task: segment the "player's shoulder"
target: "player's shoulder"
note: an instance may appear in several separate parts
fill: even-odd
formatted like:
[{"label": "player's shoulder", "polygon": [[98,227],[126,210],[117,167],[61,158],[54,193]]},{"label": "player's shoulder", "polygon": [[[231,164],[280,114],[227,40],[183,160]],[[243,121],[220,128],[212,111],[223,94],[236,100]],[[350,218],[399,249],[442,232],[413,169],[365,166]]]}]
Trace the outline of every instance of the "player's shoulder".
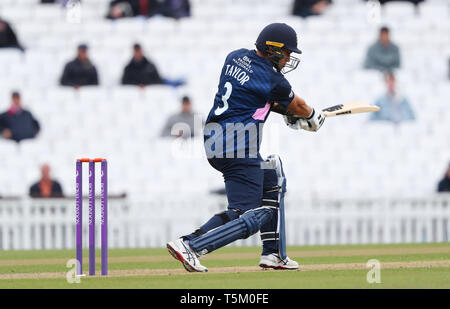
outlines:
[{"label": "player's shoulder", "polygon": [[250,50],[244,48],[240,48],[232,51],[227,55],[227,59],[230,59],[236,57],[242,57],[248,54],[249,54]]},{"label": "player's shoulder", "polygon": [[271,74],[271,79],[274,84],[285,83],[289,83],[284,75],[279,71],[275,69],[276,68],[272,66],[270,70]]}]

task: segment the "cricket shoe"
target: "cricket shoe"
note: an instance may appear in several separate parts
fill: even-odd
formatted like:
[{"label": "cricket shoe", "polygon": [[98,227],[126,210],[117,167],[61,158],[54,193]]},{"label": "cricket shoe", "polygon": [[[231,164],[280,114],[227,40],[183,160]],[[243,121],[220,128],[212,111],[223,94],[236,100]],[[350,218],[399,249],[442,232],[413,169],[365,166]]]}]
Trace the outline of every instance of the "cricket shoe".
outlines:
[{"label": "cricket shoe", "polygon": [[180,261],[188,272],[207,272],[208,270],[207,268],[201,265],[198,259],[198,255],[181,239],[174,240],[176,241],[166,243],[167,247],[170,254],[176,259]]},{"label": "cricket shoe", "polygon": [[265,268],[271,268],[279,270],[295,270],[299,268],[299,264],[295,261],[290,259],[287,257],[283,260],[280,258],[278,254],[272,253],[273,254],[266,255],[262,255],[259,264],[260,267]]}]

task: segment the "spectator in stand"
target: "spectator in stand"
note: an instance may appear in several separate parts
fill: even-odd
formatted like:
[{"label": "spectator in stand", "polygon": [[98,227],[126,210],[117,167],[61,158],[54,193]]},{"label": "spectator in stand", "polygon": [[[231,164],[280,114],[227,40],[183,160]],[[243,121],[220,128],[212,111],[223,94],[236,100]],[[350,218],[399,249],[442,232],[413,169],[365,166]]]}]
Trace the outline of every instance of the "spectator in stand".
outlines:
[{"label": "spectator in stand", "polygon": [[110,4],[106,18],[110,19],[114,19],[139,16],[150,17],[160,13],[161,9],[161,6],[158,0],[113,0]]},{"label": "spectator in stand", "polygon": [[21,50],[22,51],[24,51],[24,49],[18,41],[16,34],[14,32],[8,22],[5,21],[0,18],[0,48],[17,48]]},{"label": "spectator in stand", "polygon": [[61,78],[60,83],[63,86],[71,86],[77,89],[81,86],[94,85],[99,85],[98,78],[96,67],[93,65],[88,56],[88,48],[86,44],[79,44],[77,52],[77,57],[72,61],[66,64]]},{"label": "spectator in stand", "polygon": [[395,69],[400,68],[400,54],[398,46],[391,42],[390,37],[390,30],[386,27],[381,27],[378,40],[371,46],[369,48],[367,52],[365,61],[364,68],[369,69],[374,69],[382,72],[391,71]]},{"label": "spectator in stand", "polygon": [[385,74],[385,79],[387,91],[384,95],[378,98],[374,104],[380,107],[380,111],[371,114],[370,120],[386,121],[390,121],[397,124],[403,121],[410,121],[415,120],[415,116],[413,111],[408,101],[405,97],[398,94],[396,90],[395,79],[394,74],[390,72]]},{"label": "spectator in stand", "polygon": [[39,181],[34,184],[30,187],[29,192],[30,197],[36,198],[37,197],[41,198],[58,197],[63,197],[63,191],[61,186],[59,182],[51,178],[50,171],[50,167],[47,163],[41,166],[41,177]]},{"label": "spectator in stand", "polygon": [[172,80],[166,78],[162,78],[159,73],[154,63],[148,60],[144,55],[142,48],[140,44],[134,44],[133,49],[133,56],[132,58],[125,68],[122,78],[122,85],[137,85],[143,87],[147,85],[160,84],[169,85],[175,87],[177,87],[185,84],[184,79],[180,79]]},{"label": "spectator in stand", "polygon": [[161,133],[161,137],[181,137],[186,139],[191,138],[199,134],[200,126],[204,125],[201,117],[192,111],[192,105],[188,96],[184,96],[181,103],[182,107],[180,112],[169,117],[164,126]]},{"label": "spectator in stand", "polygon": [[299,16],[305,18],[310,16],[321,15],[332,2],[332,0],[295,0],[293,10],[293,15]]},{"label": "spectator in stand", "polygon": [[438,189],[436,190],[440,193],[445,192],[450,192],[450,163],[449,165],[444,176],[440,181],[438,184]]},{"label": "spectator in stand", "polygon": [[178,19],[184,17],[190,16],[190,5],[189,0],[165,0],[161,1],[155,0],[113,0],[110,4],[106,18],[113,19],[141,16],[146,17],[151,17],[157,15],[161,15]]},{"label": "spectator in stand", "polygon": [[40,0],[40,3],[43,4],[58,4],[65,8],[68,8],[73,7],[77,5],[81,5],[81,1],[83,0]]},{"label": "spectator in stand", "polygon": [[19,143],[21,140],[26,139],[35,138],[38,133],[40,129],[39,123],[33,116],[30,112],[22,108],[21,102],[21,98],[19,92],[13,92],[11,106],[8,111],[0,114],[0,134],[3,138],[13,140]]},{"label": "spectator in stand", "polygon": [[169,17],[177,19],[190,16],[190,4],[188,0],[165,0],[162,4],[161,10],[162,14],[166,17]]},{"label": "spectator in stand", "polygon": [[[426,0],[378,0],[378,2],[382,5],[383,5],[388,2],[410,2],[417,6],[420,3]],[[365,0],[366,2],[370,0]]]}]

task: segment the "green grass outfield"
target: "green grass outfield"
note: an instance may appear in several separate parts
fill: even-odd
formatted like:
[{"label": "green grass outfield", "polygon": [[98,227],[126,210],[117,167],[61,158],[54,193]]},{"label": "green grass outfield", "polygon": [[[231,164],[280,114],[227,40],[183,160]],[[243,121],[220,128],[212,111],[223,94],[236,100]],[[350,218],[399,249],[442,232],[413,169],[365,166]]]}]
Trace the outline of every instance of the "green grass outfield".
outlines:
[{"label": "green grass outfield", "polygon": [[[227,247],[210,254],[201,261],[203,265],[209,268],[209,273],[187,273],[179,262],[173,259],[165,248],[157,249],[109,249],[109,276],[105,277],[100,276],[100,251],[97,252],[97,277],[82,277],[80,283],[67,283],[66,275],[70,268],[66,266],[68,260],[74,258],[75,250],[5,251],[0,251],[0,288],[60,288],[64,289],[91,288],[139,288],[162,289],[186,288],[193,289],[269,289],[274,288],[289,289],[312,288],[360,288],[364,289],[395,288],[450,288],[450,243],[430,244],[361,245],[347,246],[314,246],[288,247],[288,255],[300,263],[300,271],[287,271],[261,270],[258,266],[260,248],[252,247]],[[374,258],[380,262],[381,283],[368,283],[366,278],[370,270],[365,263]],[[88,251],[84,251],[84,273],[88,271]]]}]

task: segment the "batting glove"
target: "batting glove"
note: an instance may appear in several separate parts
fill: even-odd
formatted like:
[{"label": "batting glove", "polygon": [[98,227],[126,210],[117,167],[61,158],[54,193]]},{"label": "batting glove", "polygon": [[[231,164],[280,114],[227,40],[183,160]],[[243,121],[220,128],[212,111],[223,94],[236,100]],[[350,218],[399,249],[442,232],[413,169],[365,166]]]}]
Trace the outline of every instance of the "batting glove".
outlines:
[{"label": "batting glove", "polygon": [[301,128],[299,124],[299,121],[300,117],[290,114],[289,111],[287,115],[283,115],[283,118],[287,126],[295,130],[300,130]]},{"label": "batting glove", "polygon": [[325,121],[325,117],[322,111],[316,112],[314,108],[313,108],[311,113],[309,117],[306,118],[300,117],[293,115],[287,115],[283,116],[286,123],[290,128],[297,130],[301,129],[309,131],[318,131],[321,126],[322,126],[324,121]]},{"label": "batting glove", "polygon": [[313,108],[310,116],[306,118],[301,118],[299,119],[301,128],[308,131],[318,131],[323,124],[325,120],[325,116],[322,111],[319,110],[318,112]]}]

